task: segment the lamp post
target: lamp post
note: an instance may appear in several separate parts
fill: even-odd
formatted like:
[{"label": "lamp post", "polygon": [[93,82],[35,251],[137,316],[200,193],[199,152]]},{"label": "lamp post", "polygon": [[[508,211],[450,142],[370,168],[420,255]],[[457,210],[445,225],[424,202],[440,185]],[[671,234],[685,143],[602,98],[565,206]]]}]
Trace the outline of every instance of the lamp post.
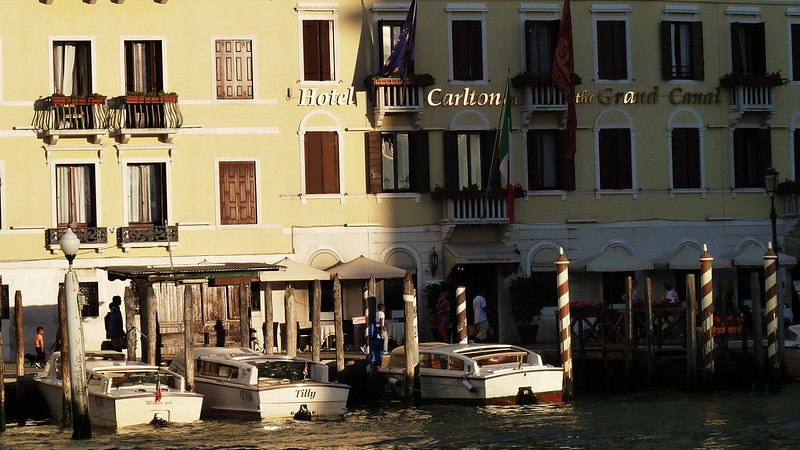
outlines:
[{"label": "lamp post", "polygon": [[73,427],[72,439],[86,439],[91,438],[91,429],[88,408],[88,396],[86,382],[85,362],[82,323],[78,301],[79,282],[76,273],[73,269],[73,262],[80,246],[80,241],[72,229],[68,228],[59,240],[60,247],[69,264],[64,283],[67,320],[67,327],[72,403]]},{"label": "lamp post", "polygon": [[764,181],[766,190],[769,194],[771,202],[771,210],[770,215],[772,231],[772,238],[773,246],[775,249],[776,254],[781,250],[777,238],[777,225],[776,223],[777,217],[774,198],[778,187],[778,171],[771,166],[769,166],[766,170]]}]

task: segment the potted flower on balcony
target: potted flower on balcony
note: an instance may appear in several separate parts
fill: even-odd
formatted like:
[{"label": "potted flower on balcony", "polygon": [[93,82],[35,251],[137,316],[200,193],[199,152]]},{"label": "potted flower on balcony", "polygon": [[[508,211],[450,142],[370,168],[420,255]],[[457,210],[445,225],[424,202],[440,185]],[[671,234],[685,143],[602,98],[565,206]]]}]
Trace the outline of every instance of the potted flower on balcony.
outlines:
[{"label": "potted flower on balcony", "polygon": [[535,278],[527,276],[521,276],[512,280],[509,289],[509,293],[511,305],[511,311],[517,326],[520,337],[521,343],[535,343],[543,307],[545,303],[548,290],[546,286],[542,286],[542,282]]},{"label": "potted flower on balcony", "polygon": [[154,92],[141,92],[138,91],[134,92],[127,92],[125,96],[125,102],[129,104],[154,104],[177,103],[177,99],[178,95],[174,92],[166,92],[162,91]]},{"label": "potted flower on balcony", "polygon": [[[548,73],[544,74],[535,72],[522,71],[516,75],[511,79],[511,84],[516,87],[533,86],[550,86],[553,82],[552,74]],[[573,74],[573,84],[578,85],[582,84],[582,78],[576,74]]]},{"label": "potted flower on balcony", "polygon": [[800,181],[792,180],[786,180],[778,183],[776,193],[779,195],[800,194]]},{"label": "potted flower on balcony", "polygon": [[67,96],[58,90],[49,97],[53,105],[61,106],[68,105],[78,106],[95,105],[100,105],[105,104],[107,97],[98,93],[94,93],[84,96],[75,94]]},{"label": "potted flower on balcony", "polygon": [[747,86],[781,86],[788,83],[788,79],[783,77],[780,70],[766,74],[738,73],[731,72],[720,78],[720,86],[726,87]]}]

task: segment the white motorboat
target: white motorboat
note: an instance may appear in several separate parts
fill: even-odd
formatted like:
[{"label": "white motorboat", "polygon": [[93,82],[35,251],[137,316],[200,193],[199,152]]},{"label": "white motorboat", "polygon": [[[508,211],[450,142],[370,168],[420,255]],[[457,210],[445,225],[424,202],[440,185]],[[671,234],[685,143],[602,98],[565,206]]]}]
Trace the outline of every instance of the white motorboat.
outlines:
[{"label": "white motorboat", "polygon": [[[199,420],[203,399],[202,395],[186,391],[184,378],[175,372],[162,367],[152,366],[133,361],[125,361],[122,353],[108,351],[86,353],[86,363],[89,416],[92,426],[107,427],[118,429],[130,426],[144,424],[189,423]],[[61,421],[63,396],[60,352],[55,352],[49,359],[42,376],[36,379],[39,388],[48,405],[53,418]]]},{"label": "white motorboat", "polygon": [[[328,381],[328,366],[297,357],[292,358],[281,355],[266,355],[247,348],[197,347],[195,351],[195,390],[205,396],[203,407],[204,415],[220,417],[240,417],[267,420],[292,419],[333,419],[342,417],[345,411],[350,387],[344,384]],[[185,359],[181,351],[169,367],[176,372],[185,373]]]},{"label": "white motorboat", "polygon": [[800,324],[788,326],[788,329],[796,335],[794,341],[786,339],[786,352],[785,356],[786,366],[786,375],[792,378],[800,379]]},{"label": "white motorboat", "polygon": [[[513,345],[497,344],[463,344],[421,343],[419,353],[419,389],[422,401],[430,402],[481,404],[498,404],[557,403],[562,401],[563,368],[543,364],[540,355],[527,349]],[[405,349],[399,346],[390,355],[388,365],[378,369],[386,378],[394,394],[402,398],[404,391],[405,369]]]}]

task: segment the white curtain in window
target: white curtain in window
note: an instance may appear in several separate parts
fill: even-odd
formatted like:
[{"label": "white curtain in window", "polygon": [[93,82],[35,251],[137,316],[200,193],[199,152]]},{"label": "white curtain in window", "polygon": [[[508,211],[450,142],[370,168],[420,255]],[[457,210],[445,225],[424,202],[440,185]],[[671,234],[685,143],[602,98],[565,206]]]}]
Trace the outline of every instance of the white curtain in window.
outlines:
[{"label": "white curtain in window", "polygon": [[130,204],[129,206],[130,222],[143,223],[150,222],[150,212],[147,206],[147,199],[149,198],[150,176],[150,172],[145,165],[133,165],[129,167]]},{"label": "white curtain in window", "polygon": [[131,55],[133,68],[132,72],[133,82],[133,91],[138,92],[144,92],[148,91],[146,76],[146,63],[147,65],[146,48],[147,42],[131,42]]},{"label": "white curtain in window", "polygon": [[57,219],[59,224],[70,224],[73,220],[79,224],[88,224],[91,213],[92,203],[92,181],[88,166],[57,166],[56,170],[57,186]]},{"label": "white curtain in window", "polygon": [[88,42],[55,42],[53,48],[54,80],[54,87],[56,91],[68,95],[87,95],[91,93],[91,76],[90,47]]}]

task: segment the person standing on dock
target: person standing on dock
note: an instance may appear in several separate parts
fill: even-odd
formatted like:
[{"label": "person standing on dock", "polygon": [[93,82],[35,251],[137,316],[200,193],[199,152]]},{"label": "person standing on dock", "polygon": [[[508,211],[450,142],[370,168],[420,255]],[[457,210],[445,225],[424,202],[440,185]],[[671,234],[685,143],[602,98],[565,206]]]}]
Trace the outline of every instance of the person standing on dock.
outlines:
[{"label": "person standing on dock", "polygon": [[126,337],[124,329],[122,316],[120,308],[121,302],[121,296],[114,296],[110,305],[109,306],[109,311],[105,317],[106,337],[111,341],[113,349],[116,351],[122,351],[126,343]]},{"label": "person standing on dock", "polygon": [[44,337],[45,329],[41,326],[37,328],[37,334],[35,340],[35,345],[36,359],[35,366],[38,368],[42,368],[46,361],[46,356],[44,342]]},{"label": "person standing on dock", "polygon": [[474,322],[475,334],[474,338],[475,342],[484,342],[488,337],[489,325],[487,313],[487,305],[485,297],[485,289],[481,286],[473,300]]},{"label": "person standing on dock", "polygon": [[444,291],[440,292],[436,307],[436,311],[433,322],[438,335],[438,339],[442,342],[450,342],[449,338],[450,316],[450,304],[448,300],[448,293]]}]

